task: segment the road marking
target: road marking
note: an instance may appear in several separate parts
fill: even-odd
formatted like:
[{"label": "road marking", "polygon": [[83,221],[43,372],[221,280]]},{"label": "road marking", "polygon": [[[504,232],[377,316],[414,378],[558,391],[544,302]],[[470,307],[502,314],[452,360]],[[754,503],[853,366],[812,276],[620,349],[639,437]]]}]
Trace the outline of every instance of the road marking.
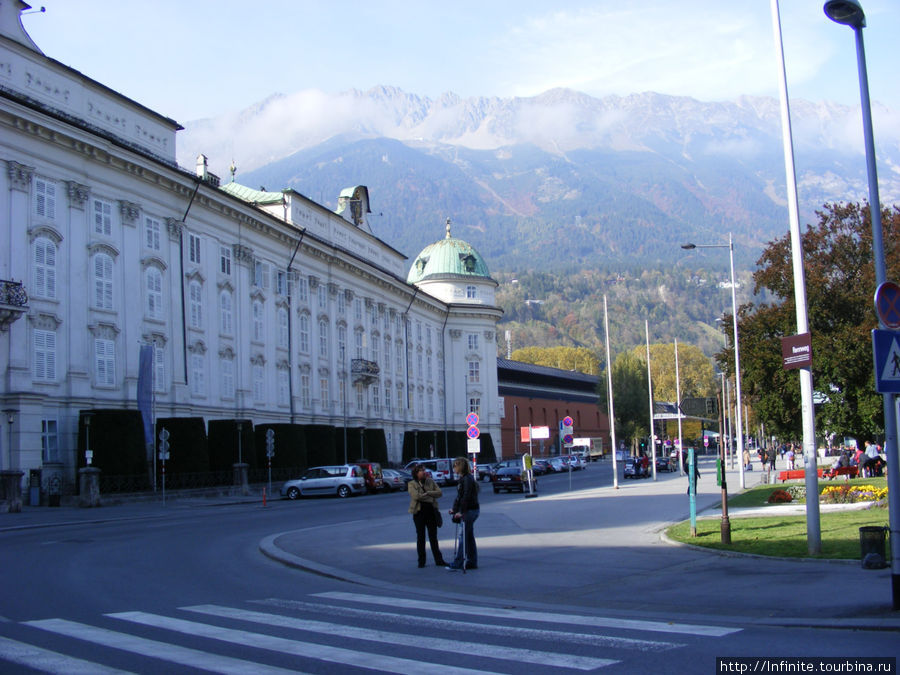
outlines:
[{"label": "road marking", "polygon": [[201,670],[233,675],[254,675],[261,673],[276,675],[296,675],[297,671],[271,667],[251,662],[201,651],[78,623],[62,619],[48,619],[24,622],[24,624],[59,634],[117,649],[180,664]]},{"label": "road marking", "polygon": [[[210,605],[199,605],[180,609],[203,614],[273,626],[287,627],[292,629],[333,635],[338,634],[347,639],[356,639],[395,645],[417,647],[428,650],[448,652],[452,654],[461,653],[477,657],[516,661],[560,668],[591,670],[607,666],[619,662],[611,659],[587,657],[496,645],[433,637],[423,640],[421,636],[297,618],[274,614]],[[465,628],[470,631],[471,626]]]},{"label": "road marking", "polygon": [[[539,629],[482,623],[466,622],[466,629],[476,634],[490,634],[512,639],[525,640],[548,640],[551,635],[553,641],[608,648],[627,649],[649,652],[685,647],[684,643],[668,642],[575,632],[568,630],[555,632]],[[420,614],[411,615],[325,604],[275,598],[251,601],[256,604],[295,610],[316,612],[348,617],[364,618],[372,622],[385,623],[415,624],[417,629],[428,627],[443,631],[459,629],[459,622],[453,619],[427,617]]]},{"label": "road marking", "polygon": [[[466,669],[442,664],[430,664],[417,660],[412,660],[373,653],[293,640],[246,631],[226,628],[141,612],[124,612],[105,615],[113,618],[250,647],[359,667],[363,667],[406,675],[410,673],[431,673],[438,675],[449,673],[462,675],[481,674],[487,671]],[[343,635],[343,626],[338,634]]]},{"label": "road marking", "polygon": [[325,592],[312,595],[316,597],[365,603],[386,606],[480,616],[501,617],[522,620],[608,628],[615,628],[719,637],[741,631],[741,628],[729,628],[725,627],[627,619],[523,610],[514,610],[496,607],[482,607],[471,605],[424,601],[405,598],[384,597],[362,594],[339,592]]},{"label": "road marking", "polygon": [[130,672],[104,666],[100,664],[72,657],[31,645],[6,638],[0,636],[0,660],[18,664],[42,672],[63,675],[129,675]]}]

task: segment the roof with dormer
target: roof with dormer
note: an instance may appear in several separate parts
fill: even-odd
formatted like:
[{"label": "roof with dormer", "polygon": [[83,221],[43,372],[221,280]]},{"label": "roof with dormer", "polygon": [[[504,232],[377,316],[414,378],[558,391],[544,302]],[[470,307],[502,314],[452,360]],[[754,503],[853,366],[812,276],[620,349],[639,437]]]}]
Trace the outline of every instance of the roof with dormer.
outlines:
[{"label": "roof with dormer", "polygon": [[450,222],[448,218],[445,238],[425,247],[415,259],[408,275],[407,282],[413,284],[428,280],[443,280],[480,278],[496,283],[491,277],[487,265],[481,255],[468,243],[461,239],[452,237],[450,231]]}]

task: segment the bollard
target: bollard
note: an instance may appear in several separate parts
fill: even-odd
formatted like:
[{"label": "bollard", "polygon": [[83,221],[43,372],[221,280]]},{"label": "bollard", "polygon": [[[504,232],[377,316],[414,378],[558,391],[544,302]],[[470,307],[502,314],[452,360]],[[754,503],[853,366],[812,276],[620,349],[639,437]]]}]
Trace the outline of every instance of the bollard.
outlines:
[{"label": "bollard", "polygon": [[266,507],[266,487],[263,487],[262,491],[263,501],[263,507]]}]

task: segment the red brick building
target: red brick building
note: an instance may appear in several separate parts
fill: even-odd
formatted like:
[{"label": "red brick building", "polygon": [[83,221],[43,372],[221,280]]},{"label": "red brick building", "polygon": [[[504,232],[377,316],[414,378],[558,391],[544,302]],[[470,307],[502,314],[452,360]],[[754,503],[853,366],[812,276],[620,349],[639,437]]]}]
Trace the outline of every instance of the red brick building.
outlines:
[{"label": "red brick building", "polygon": [[540,441],[533,441],[532,451],[535,456],[559,454],[559,423],[566,415],[574,418],[573,435],[577,438],[595,438],[595,448],[601,444],[605,454],[610,450],[610,428],[607,414],[598,407],[597,398],[598,376],[497,358],[498,388],[503,407],[503,417],[501,421],[501,445],[504,459],[528,452],[528,443],[520,440],[520,427],[549,426],[550,438],[543,441],[543,449]]}]

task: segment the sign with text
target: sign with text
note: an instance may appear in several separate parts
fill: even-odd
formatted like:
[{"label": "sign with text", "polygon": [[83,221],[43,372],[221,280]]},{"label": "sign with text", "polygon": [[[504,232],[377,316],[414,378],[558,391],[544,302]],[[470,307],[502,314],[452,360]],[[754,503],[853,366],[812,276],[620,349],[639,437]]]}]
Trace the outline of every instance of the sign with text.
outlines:
[{"label": "sign with text", "polygon": [[477,438],[473,439],[467,439],[467,452],[470,454],[476,454],[480,453],[480,440]]},{"label": "sign with text", "polygon": [[549,439],[550,437],[549,427],[545,426],[538,426],[534,427],[531,427],[531,439]]},{"label": "sign with text", "polygon": [[784,370],[803,368],[810,368],[812,364],[811,341],[810,332],[781,338],[783,365]]}]

